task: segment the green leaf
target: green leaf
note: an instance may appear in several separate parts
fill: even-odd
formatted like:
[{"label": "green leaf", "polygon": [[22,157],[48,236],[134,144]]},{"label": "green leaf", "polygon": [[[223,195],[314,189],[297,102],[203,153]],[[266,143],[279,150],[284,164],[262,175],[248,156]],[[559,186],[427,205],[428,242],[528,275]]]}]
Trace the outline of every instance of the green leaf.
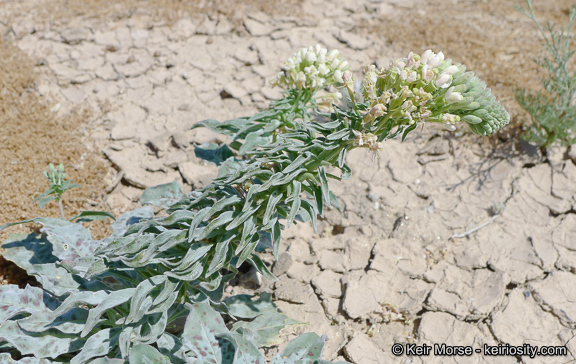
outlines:
[{"label": "green leaf", "polygon": [[225,161],[229,158],[234,157],[234,154],[226,144],[220,145],[213,143],[205,143],[194,147],[196,157],[218,165],[222,164]]},{"label": "green leaf", "polygon": [[86,325],[81,334],[81,338],[87,336],[90,331],[98,324],[98,320],[105,311],[120,305],[126,302],[131,299],[136,292],[136,288],[128,288],[118,291],[114,291],[109,294],[105,299],[94,308],[90,310]]},{"label": "green leaf", "polygon": [[313,155],[309,152],[305,152],[305,153],[300,155],[287,167],[282,171],[286,174],[289,174],[297,169],[307,161],[311,159]]},{"label": "green leaf", "polygon": [[146,206],[141,208],[127,212],[118,217],[116,221],[111,226],[114,233],[103,241],[107,243],[114,240],[123,235],[130,226],[137,223],[141,220],[146,220],[151,219],[154,215],[153,208],[149,206]]},{"label": "green leaf", "polygon": [[161,353],[169,357],[171,364],[187,364],[185,352],[186,351],[180,339],[170,333],[164,332],[156,342],[158,349]]},{"label": "green leaf", "polygon": [[276,281],[277,279],[270,271],[263,261],[260,258],[257,254],[252,254],[247,260],[249,261],[256,270],[266,278],[273,281]]},{"label": "green leaf", "polygon": [[222,363],[222,352],[219,344],[216,338],[217,335],[229,332],[222,318],[210,305],[200,302],[186,305],[190,310],[181,338],[183,344],[186,348],[194,353],[200,362],[205,363],[212,361],[216,363]]},{"label": "green leaf", "polygon": [[[0,325],[16,316],[24,314],[42,314],[49,311],[44,301],[45,299],[45,295],[42,289],[28,285],[23,289],[18,288],[18,286],[10,284],[0,286]],[[55,305],[52,302],[51,306]]]},{"label": "green leaf", "polygon": [[80,364],[85,362],[90,359],[106,355],[118,344],[118,336],[120,332],[120,328],[115,328],[113,329],[103,329],[98,331],[87,339],[79,354],[75,356],[71,359],[70,364]]},{"label": "green leaf", "polygon": [[110,288],[98,281],[90,282],[76,274],[72,274],[64,268],[56,265],[54,262],[49,264],[42,264],[34,265],[28,270],[28,274],[35,276],[37,280],[41,283],[43,289],[58,297],[63,296],[69,293],[76,292],[80,290],[101,290]]},{"label": "green leaf", "polygon": [[224,299],[224,302],[227,306],[231,315],[236,317],[252,319],[268,311],[277,312],[276,306],[272,303],[270,294],[266,292],[262,292],[257,300],[252,300],[255,296],[244,294],[237,295],[228,297]]},{"label": "green leaf", "polygon": [[130,349],[129,358],[129,364],[170,364],[170,362],[157,350],[153,347],[149,345],[141,344],[136,344]]},{"label": "green leaf", "polygon": [[330,192],[327,178],[325,169],[322,165],[322,167],[318,167],[318,171],[319,179],[321,184],[322,194],[325,201],[329,204],[330,202]]},{"label": "green leaf", "polygon": [[310,217],[312,221],[312,225],[315,232],[317,233],[317,213],[316,206],[311,204],[311,203],[306,200],[302,199],[301,202],[301,208],[307,212]]},{"label": "green leaf", "polygon": [[267,225],[270,220],[270,218],[275,211],[276,213],[275,209],[276,205],[281,201],[283,197],[283,193],[277,190],[273,190],[268,199],[268,203],[264,214],[262,223],[263,225]]},{"label": "green leaf", "polygon": [[[57,196],[49,196],[47,197],[41,198],[39,201],[39,206],[40,208],[44,208],[47,203],[58,198]],[[48,190],[47,192],[49,192]]]},{"label": "green leaf", "polygon": [[14,360],[10,354],[6,353],[0,353],[0,362],[2,363],[17,364],[50,364],[54,363],[53,361],[46,359],[39,359],[31,357],[25,357],[20,360]]},{"label": "green leaf", "polygon": [[16,321],[6,321],[0,328],[0,342],[7,342],[18,351],[21,355],[34,355],[37,359],[48,358],[55,358],[62,354],[73,352],[80,350],[85,343],[73,335],[58,334],[56,331],[52,331],[44,333],[34,333],[25,331],[21,329]]},{"label": "green leaf", "polygon": [[232,349],[234,353],[233,358],[233,364],[264,364],[266,363],[265,359],[263,355],[254,344],[252,340],[247,339],[239,333],[235,332],[231,332],[230,334],[222,335],[235,343],[236,349]]},{"label": "green leaf", "polygon": [[[164,283],[169,277],[162,275],[157,275],[143,281],[137,286],[130,300],[130,311],[124,322],[124,325],[140,321],[144,315],[146,315],[148,310],[153,302],[153,298],[151,294],[152,291]],[[143,303],[147,301],[150,302],[146,305]]]},{"label": "green leaf", "polygon": [[290,227],[296,216],[300,210],[301,205],[301,201],[300,197],[298,197],[294,199],[290,208],[290,213],[287,219],[287,227]]},{"label": "green leaf", "polygon": [[271,141],[270,137],[261,137],[262,132],[258,133],[253,131],[252,133],[248,134],[243,145],[242,146],[239,151],[239,155],[244,155],[255,150],[259,147],[263,145],[267,144]]},{"label": "green leaf", "polygon": [[338,131],[331,134],[327,136],[326,140],[344,140],[348,139],[348,138],[351,133],[350,129],[345,129]]},{"label": "green leaf", "polygon": [[115,219],[114,215],[109,212],[103,211],[82,211],[82,212],[69,220],[70,221],[74,221],[72,220],[79,219],[75,222],[85,222],[97,220],[103,220],[107,218]]},{"label": "green leaf", "polygon": [[230,240],[226,240],[217,243],[212,260],[205,276],[209,277],[223,267],[227,257],[229,244]]},{"label": "green leaf", "polygon": [[314,333],[305,333],[288,343],[285,349],[274,357],[271,364],[295,364],[305,362],[310,362],[321,359],[321,355],[326,338],[325,336],[320,337]]},{"label": "green leaf", "polygon": [[167,209],[168,208],[178,202],[185,197],[181,187],[178,182],[175,181],[173,182],[151,187],[146,189],[143,193],[140,199],[142,204],[149,204]]},{"label": "green leaf", "polygon": [[197,240],[201,240],[207,237],[216,229],[222,226],[227,224],[234,219],[234,211],[225,211],[211,221],[206,227],[200,236]]},{"label": "green leaf", "polygon": [[31,269],[35,264],[52,263],[57,262],[58,258],[52,254],[52,244],[47,240],[45,236],[40,236],[32,233],[30,234],[11,234],[2,244],[3,251],[2,255],[5,259],[13,262],[20,267],[27,271]]},{"label": "green leaf", "polygon": [[50,329],[55,329],[65,334],[77,334],[81,332],[85,325],[86,320],[88,316],[88,310],[83,308],[71,308],[60,315],[56,314],[52,311],[39,314],[34,314],[27,318],[18,320],[18,323],[21,329],[30,332],[34,332],[41,333]]},{"label": "green leaf", "polygon": [[279,223],[278,219],[271,230],[271,235],[273,246],[273,254],[276,260],[277,259],[278,259],[280,240],[281,242],[281,236],[280,221]]},{"label": "green leaf", "polygon": [[89,364],[124,364],[127,362],[123,359],[113,359],[106,357],[101,357],[103,358],[98,358],[89,362]]},{"label": "green leaf", "polygon": [[251,239],[248,244],[246,244],[244,248],[240,254],[236,263],[236,268],[239,268],[244,261],[249,258],[249,257],[252,253],[258,244],[260,240],[260,236],[257,234],[253,234],[255,235],[252,235]]},{"label": "green leaf", "polygon": [[282,340],[279,335],[281,330],[290,325],[301,324],[297,321],[293,320],[281,313],[274,311],[266,311],[253,320],[249,322],[243,321],[239,321],[232,326],[232,330],[241,332],[245,329],[249,329],[252,335],[252,342],[258,347],[265,347],[282,344]]}]

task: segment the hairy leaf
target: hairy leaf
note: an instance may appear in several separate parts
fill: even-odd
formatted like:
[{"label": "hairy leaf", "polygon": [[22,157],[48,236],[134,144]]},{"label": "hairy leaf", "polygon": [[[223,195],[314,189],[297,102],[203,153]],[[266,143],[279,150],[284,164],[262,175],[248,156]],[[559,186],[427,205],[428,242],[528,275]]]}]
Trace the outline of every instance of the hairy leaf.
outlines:
[{"label": "hairy leaf", "polygon": [[140,200],[142,204],[150,204],[156,206],[162,207],[166,209],[177,202],[181,200],[184,196],[180,184],[175,181],[173,182],[164,184],[148,188],[143,193]]},{"label": "hairy leaf", "polygon": [[314,333],[305,333],[290,342],[282,352],[274,357],[271,364],[295,364],[305,362],[310,362],[320,359],[326,338],[325,336],[320,337]]},{"label": "hairy leaf", "polygon": [[245,329],[250,329],[252,336],[252,342],[258,347],[271,346],[281,344],[282,340],[279,336],[280,331],[287,326],[292,325],[299,324],[299,322],[291,319],[284,314],[274,311],[268,310],[258,316],[252,321],[249,322],[243,321],[238,322],[232,326],[232,330],[241,332]]},{"label": "hairy leaf", "polygon": [[276,312],[276,306],[272,303],[270,294],[266,292],[262,292],[257,300],[253,300],[254,296],[243,294],[227,297],[224,301],[228,307],[230,314],[236,317],[251,319],[256,317],[268,311]]},{"label": "hairy leaf", "polygon": [[86,340],[79,354],[74,357],[70,362],[70,364],[80,364],[84,363],[88,360],[97,357],[106,355],[117,345],[120,328],[115,328],[113,329],[106,329],[100,330]]},{"label": "hairy leaf", "polygon": [[190,308],[190,312],[186,322],[182,336],[182,340],[183,344],[187,349],[192,351],[196,356],[204,362],[209,362],[213,360],[217,363],[222,362],[222,352],[216,339],[217,335],[229,332],[225,325],[221,316],[209,305],[205,303],[198,302],[191,305],[186,306]]},{"label": "hairy leaf", "polygon": [[153,347],[149,345],[141,344],[136,344],[130,349],[129,360],[129,364],[169,364],[169,361],[158,351]]}]

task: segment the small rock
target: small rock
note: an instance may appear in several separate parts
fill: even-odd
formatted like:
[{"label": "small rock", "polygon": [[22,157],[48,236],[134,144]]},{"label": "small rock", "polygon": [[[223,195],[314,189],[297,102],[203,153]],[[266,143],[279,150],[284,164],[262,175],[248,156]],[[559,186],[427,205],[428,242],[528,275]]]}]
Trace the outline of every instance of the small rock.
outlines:
[{"label": "small rock", "polygon": [[[248,94],[248,92],[242,87],[237,84],[233,83],[229,83],[224,87],[223,92],[224,93],[225,93],[231,97],[236,99],[240,99]],[[225,98],[224,96],[221,97]]]},{"label": "small rock", "polygon": [[320,252],[319,264],[322,269],[329,270],[342,273],[346,271],[345,257],[344,254],[339,253],[329,250],[324,250]]},{"label": "small rock", "polygon": [[443,138],[434,138],[427,142],[427,143],[424,147],[417,152],[418,155],[426,154],[432,156],[437,156],[442,155],[448,153],[450,148],[449,141]]},{"label": "small rock", "polygon": [[545,307],[550,308],[555,315],[565,326],[569,327],[573,326],[576,319],[576,290],[573,289],[576,283],[576,276],[572,273],[561,271],[553,271],[545,280],[541,281],[531,282],[530,285],[534,293],[534,297]]},{"label": "small rock", "polygon": [[269,86],[264,86],[260,91],[266,99],[273,100],[278,98],[281,97],[281,92],[279,89],[275,88],[267,87]]},{"label": "small rock", "polygon": [[368,199],[373,202],[377,202],[379,200],[380,196],[378,194],[374,193],[369,193],[367,196]]},{"label": "small rock", "polygon": [[213,164],[209,164],[205,166],[202,166],[193,162],[186,162],[179,165],[178,168],[180,172],[186,183],[187,183],[194,187],[192,188],[199,189],[206,186],[210,184],[214,178],[218,175],[218,167]]},{"label": "small rock", "polygon": [[316,289],[318,294],[327,297],[338,298],[342,297],[343,292],[342,287],[341,281],[342,275],[329,270],[324,270],[317,276],[312,279],[312,284]]},{"label": "small rock", "polygon": [[73,86],[69,86],[69,87],[61,89],[62,94],[71,102],[75,104],[78,104],[82,102],[86,96],[86,93],[81,89],[77,87]]},{"label": "small rock", "polygon": [[311,296],[314,296],[314,293],[309,285],[296,280],[287,278],[280,280],[275,283],[275,291],[276,299],[278,299],[289,302],[303,304],[309,301]]},{"label": "small rock", "polygon": [[372,364],[380,364],[385,361],[382,361],[386,354],[374,344],[367,335],[360,333],[353,338],[344,348],[344,351],[347,356],[353,363]]},{"label": "small rock", "polygon": [[123,109],[108,114],[109,117],[115,124],[111,132],[111,138],[114,140],[130,139],[136,137],[137,126],[146,119],[147,113],[141,108],[131,103],[127,103]]},{"label": "small rock", "polygon": [[576,163],[576,144],[574,144],[570,146],[568,152],[568,156],[572,161],[575,165]]},{"label": "small rock", "polygon": [[279,255],[278,259],[274,264],[273,269],[272,267],[272,272],[275,276],[279,276],[287,272],[290,268],[292,266],[293,260],[291,256],[288,252],[284,252]]},{"label": "small rock", "polygon": [[207,35],[211,35],[216,33],[217,27],[217,21],[215,20],[210,20],[207,16],[195,30],[196,34]]},{"label": "small rock", "polygon": [[244,25],[248,32],[253,36],[260,36],[269,35],[274,29],[273,27],[267,24],[264,24],[258,21],[251,19],[245,19],[244,21]]},{"label": "small rock", "polygon": [[368,48],[374,43],[370,40],[355,34],[347,31],[342,30],[333,35],[339,40],[339,41],[346,44],[351,48],[357,50],[363,50]]},{"label": "small rock", "polygon": [[91,33],[89,29],[85,28],[72,28],[61,31],[61,37],[63,42],[72,45],[78,44],[83,41],[87,40]]}]

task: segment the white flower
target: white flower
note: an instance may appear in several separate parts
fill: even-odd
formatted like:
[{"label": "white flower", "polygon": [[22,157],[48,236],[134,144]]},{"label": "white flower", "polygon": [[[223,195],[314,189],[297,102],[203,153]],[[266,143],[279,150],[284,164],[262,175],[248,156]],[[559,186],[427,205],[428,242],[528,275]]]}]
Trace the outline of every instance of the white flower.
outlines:
[{"label": "white flower", "polygon": [[420,60],[421,64],[427,64],[427,63],[431,56],[435,55],[434,54],[430,49],[428,49],[421,55]]},{"label": "white flower", "polygon": [[458,102],[463,100],[463,95],[457,92],[453,92],[448,96],[446,96],[446,101],[449,103],[453,103]]},{"label": "white flower", "polygon": [[455,65],[452,65],[444,70],[443,73],[449,73],[447,74],[453,75],[458,72],[459,68]]},{"label": "white flower", "polygon": [[334,73],[334,76],[336,80],[340,83],[344,83],[342,76],[342,71],[338,70],[337,69]]},{"label": "white flower", "polygon": [[330,61],[334,60],[338,55],[339,53],[339,51],[335,49],[332,49],[327,55],[327,60]]},{"label": "white flower", "polygon": [[435,68],[441,65],[442,61],[444,60],[444,56],[443,52],[440,52],[434,56],[429,60],[427,64],[429,68]]},{"label": "white flower", "polygon": [[328,68],[323,64],[321,63],[318,67],[318,72],[322,75],[326,75],[330,72]]},{"label": "white flower", "polygon": [[331,68],[335,69],[339,66],[340,62],[341,61],[337,58],[335,59],[333,59],[330,65]]},{"label": "white flower", "polygon": [[338,69],[343,70],[345,70],[349,68],[349,63],[347,61],[343,61],[343,62],[339,64]]},{"label": "white flower", "polygon": [[400,79],[404,81],[408,78],[408,74],[406,70],[407,69],[402,69],[399,75]]},{"label": "white flower", "polygon": [[451,76],[448,74],[442,73],[444,74],[439,75],[435,82],[437,87],[443,87],[444,85],[449,86],[448,82],[450,81]]},{"label": "white flower", "polygon": [[417,73],[416,71],[412,71],[408,76],[406,80],[409,83],[415,82],[417,79]]},{"label": "white flower", "polygon": [[308,52],[305,57],[308,62],[312,63],[316,61],[317,59],[316,54],[312,52]]}]

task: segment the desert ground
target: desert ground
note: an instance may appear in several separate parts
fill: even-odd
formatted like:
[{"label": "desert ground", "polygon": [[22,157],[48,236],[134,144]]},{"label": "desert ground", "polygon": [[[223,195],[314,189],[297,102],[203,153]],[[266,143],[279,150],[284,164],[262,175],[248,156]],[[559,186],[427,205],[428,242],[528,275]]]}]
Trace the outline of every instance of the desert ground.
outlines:
[{"label": "desert ground", "polygon": [[[279,260],[263,253],[279,281],[268,281],[249,271],[232,281],[227,293],[271,292],[278,308],[294,319],[307,324],[287,329],[286,338],[309,331],[328,335],[324,358],[359,363],[576,363],[576,147],[551,147],[546,154],[518,137],[530,120],[514,99],[515,89],[537,89],[542,72],[534,61],[544,55],[534,23],[512,7],[525,5],[521,0],[390,0],[192,1],[0,0],[0,224],[40,216],[59,216],[56,203],[41,209],[31,201],[48,187],[42,172],[50,162],[65,164],[68,177],[83,187],[69,191],[64,205],[69,216],[83,209],[100,209],[117,215],[137,207],[144,188],[177,180],[187,192],[207,185],[217,173],[217,166],[196,158],[193,147],[206,142],[225,143],[229,140],[203,129],[189,130],[196,122],[207,119],[225,120],[254,113],[282,94],[268,83],[288,57],[300,48],[318,44],[339,50],[359,78],[366,63],[387,66],[392,59],[431,49],[465,65],[485,81],[512,116],[510,125],[490,138],[475,137],[464,124],[452,133],[437,125],[426,125],[403,141],[391,140],[377,156],[366,150],[356,150],[347,157],[354,177],[331,185],[343,208],[327,211],[316,234],[308,223],[284,231]],[[392,355],[394,343],[441,344],[480,347],[485,345],[566,345],[567,356],[484,356],[457,357]],[[533,0],[538,18],[564,24],[573,2],[562,0]],[[35,283],[22,271],[2,258],[0,263],[2,283]],[[94,236],[103,237],[108,230],[106,221],[90,224]],[[17,230],[31,231],[32,225],[0,232],[1,240]]]}]

